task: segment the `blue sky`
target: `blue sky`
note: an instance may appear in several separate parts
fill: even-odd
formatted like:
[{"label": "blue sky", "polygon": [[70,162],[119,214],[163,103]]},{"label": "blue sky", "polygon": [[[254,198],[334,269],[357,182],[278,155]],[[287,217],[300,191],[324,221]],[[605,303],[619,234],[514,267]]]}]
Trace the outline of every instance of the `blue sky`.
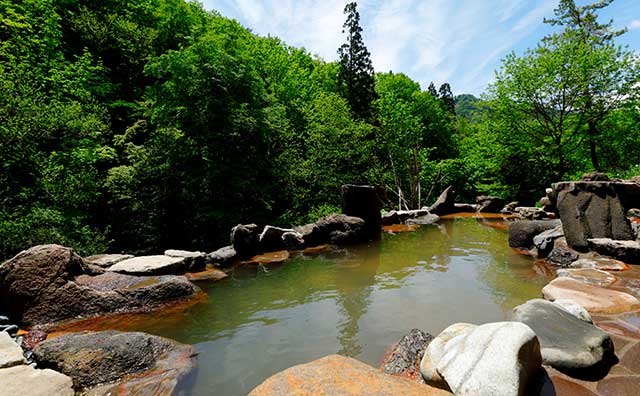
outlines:
[{"label": "blue sky", "polygon": [[[552,16],[559,0],[358,0],[365,43],[370,50],[376,71],[403,72],[419,82],[424,90],[432,80],[439,86],[443,82],[449,82],[455,94],[468,93],[479,95],[493,78],[502,58],[512,50],[520,53],[529,47],[533,47],[552,28],[542,23],[543,18]],[[278,36],[291,45],[302,47],[326,60],[336,60],[337,49],[344,41],[341,29],[344,19],[343,10],[346,0],[204,0],[205,8],[217,10],[223,15],[237,20],[257,34]],[[640,53],[640,0],[616,0],[612,5],[601,11],[601,20],[614,19],[614,28],[627,27],[630,31],[618,40]],[[578,5],[586,2],[578,0]]]}]

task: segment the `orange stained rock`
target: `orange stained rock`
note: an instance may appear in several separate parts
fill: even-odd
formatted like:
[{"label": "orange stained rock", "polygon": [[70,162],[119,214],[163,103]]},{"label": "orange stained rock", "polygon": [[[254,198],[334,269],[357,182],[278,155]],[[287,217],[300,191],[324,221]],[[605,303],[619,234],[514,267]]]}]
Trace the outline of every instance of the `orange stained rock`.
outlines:
[{"label": "orange stained rock", "polygon": [[228,277],[228,274],[221,270],[216,268],[208,268],[203,271],[190,273],[190,272],[184,274],[189,280],[194,281],[203,281],[208,280],[213,281],[217,281]]},{"label": "orange stained rock", "polygon": [[281,251],[266,253],[252,257],[252,258],[242,263],[243,264],[264,264],[262,265],[268,264],[281,263],[289,259],[290,253],[286,250]]},{"label": "orange stained rock", "polygon": [[251,392],[249,396],[370,396],[444,396],[451,395],[451,393],[400,377],[387,375],[381,371],[369,366],[354,359],[336,355],[331,355],[311,362],[295,366],[276,374],[265,381]]},{"label": "orange stained rock", "polygon": [[391,225],[383,226],[383,231],[386,232],[390,233],[405,232],[411,232],[415,231],[420,228],[420,225],[416,224],[411,224],[407,225],[403,224],[393,224],[395,225]]},{"label": "orange stained rock", "polygon": [[605,313],[612,314],[630,311],[639,306],[640,302],[637,298],[629,294],[583,283],[573,279],[564,277],[560,277],[553,280],[543,288],[542,292],[545,299],[552,301],[559,299],[568,299],[573,301],[582,306],[591,313]]},{"label": "orange stained rock", "polygon": [[317,254],[329,251],[332,248],[331,245],[325,244],[317,246],[305,248],[303,252],[305,254]]}]

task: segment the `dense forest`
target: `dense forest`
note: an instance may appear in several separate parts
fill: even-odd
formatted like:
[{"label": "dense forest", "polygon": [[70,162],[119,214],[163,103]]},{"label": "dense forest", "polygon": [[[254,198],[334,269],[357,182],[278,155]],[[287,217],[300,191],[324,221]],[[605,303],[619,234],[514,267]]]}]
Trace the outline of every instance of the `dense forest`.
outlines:
[{"label": "dense forest", "polygon": [[338,62],[327,62],[273,37],[262,37],[198,3],[181,0],[0,0],[0,257],[5,258],[32,245],[53,242],[71,246],[84,254],[106,251],[140,253],[172,248],[208,251],[226,244],[231,225],[249,222],[279,225],[299,224],[338,210],[342,183],[369,183],[378,187],[389,208],[418,208],[433,201],[444,187],[452,184],[463,201],[485,192],[532,205],[550,183],[597,169],[622,178],[640,173],[639,54],[615,43],[621,32],[598,20],[597,11],[612,0],[577,7],[572,0],[561,0],[549,23],[555,31],[523,54],[508,54],[482,99],[467,95],[454,96],[447,82],[424,88],[403,73],[375,73],[362,34],[362,23],[355,2],[345,7],[344,45],[337,49]]}]

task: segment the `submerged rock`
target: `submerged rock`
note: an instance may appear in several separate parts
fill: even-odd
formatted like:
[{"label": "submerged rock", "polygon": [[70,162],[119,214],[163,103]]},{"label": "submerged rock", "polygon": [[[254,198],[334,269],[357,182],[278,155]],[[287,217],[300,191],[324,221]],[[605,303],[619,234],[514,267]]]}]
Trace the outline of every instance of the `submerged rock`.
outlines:
[{"label": "submerged rock", "polygon": [[578,318],[558,305],[541,299],[535,299],[527,302],[513,309],[513,320],[523,322],[533,330],[539,339],[543,362],[557,369],[573,371],[580,370],[592,370],[599,367],[605,370],[609,368],[604,363],[613,359],[614,353],[613,343],[609,335],[592,324]]},{"label": "submerged rock", "polygon": [[462,334],[449,340],[445,345],[441,359],[435,364],[437,372],[446,382],[456,396],[525,396],[528,385],[537,377],[541,370],[541,361],[540,346],[537,336],[529,326],[518,322],[499,322],[477,326]]},{"label": "submerged rock", "polygon": [[381,365],[381,369],[388,374],[402,376],[421,383],[424,383],[420,370],[420,362],[428,345],[433,339],[432,335],[417,329],[412,329],[409,333],[403,337],[385,357]]},{"label": "submerged rock", "polygon": [[313,395],[334,396],[438,396],[452,395],[450,393],[402,378],[386,374],[354,359],[337,355],[331,355],[308,363],[295,366],[274,375],[266,380],[250,392],[248,396],[309,396]]},{"label": "submerged rock", "polygon": [[49,369],[42,370],[26,365],[20,365],[0,370],[0,374],[1,394],[7,396],[75,396],[71,378],[65,375]]},{"label": "submerged rock", "polygon": [[[34,350],[34,356],[39,367],[52,368],[72,378],[75,387],[81,389],[89,389],[100,385],[99,391],[93,391],[92,394],[106,395],[118,389],[118,394],[148,394],[169,396],[184,377],[195,368],[195,351],[192,346],[180,344],[172,340],[143,333],[133,332],[104,331],[100,332],[69,333],[40,343]],[[134,377],[126,377],[130,374],[138,374]]]},{"label": "submerged rock", "polygon": [[129,312],[156,307],[168,302],[193,296],[199,289],[182,277],[175,276],[145,277],[128,276],[111,272],[96,276],[87,275],[84,261],[70,249],[57,245],[41,245],[22,252],[12,259],[0,265],[0,310],[9,313],[12,318],[23,325],[29,326],[75,318],[79,316],[94,316],[120,312]]},{"label": "submerged rock", "polygon": [[632,295],[618,291],[603,288],[586,284],[570,278],[562,277],[553,280],[541,290],[545,299],[552,301],[559,299],[566,299],[571,300],[583,307],[590,313],[605,313],[612,314],[626,312],[640,305],[640,301]]},{"label": "submerged rock", "polygon": [[440,195],[436,201],[428,209],[429,213],[441,216],[457,212],[456,211],[455,206],[455,199],[456,195],[454,190],[453,190],[452,186],[448,186]]}]

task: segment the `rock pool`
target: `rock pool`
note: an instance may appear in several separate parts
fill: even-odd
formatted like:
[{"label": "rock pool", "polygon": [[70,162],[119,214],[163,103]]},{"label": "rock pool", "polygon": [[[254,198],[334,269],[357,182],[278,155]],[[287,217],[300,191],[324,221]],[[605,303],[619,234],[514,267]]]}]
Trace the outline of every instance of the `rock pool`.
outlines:
[{"label": "rock pool", "polygon": [[293,365],[306,362],[334,353],[350,356],[377,367],[386,349],[414,327],[436,335],[450,324],[460,322],[479,324],[507,319],[511,309],[527,300],[540,297],[542,288],[549,280],[542,271],[537,271],[532,258],[517,253],[508,247],[506,231],[500,219],[455,218],[441,220],[438,225],[423,226],[416,231],[382,235],[381,241],[340,251],[317,252],[312,255],[294,255],[284,264],[273,267],[252,266],[236,270],[231,276],[216,283],[198,283],[208,296],[206,300],[187,309],[127,317],[111,323],[102,323],[100,327],[143,331],[193,344],[198,352],[198,370],[192,381],[193,388],[184,390],[185,395],[204,396],[217,395],[244,396],[266,378]]}]

